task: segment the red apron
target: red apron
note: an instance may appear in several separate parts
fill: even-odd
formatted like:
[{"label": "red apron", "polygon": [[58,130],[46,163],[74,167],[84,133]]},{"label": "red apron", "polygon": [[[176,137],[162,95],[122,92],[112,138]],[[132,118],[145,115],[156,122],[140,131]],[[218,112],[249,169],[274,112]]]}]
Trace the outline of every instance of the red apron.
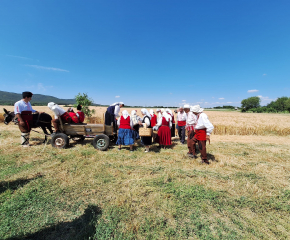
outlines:
[{"label": "red apron", "polygon": [[[33,118],[32,111],[22,111],[21,113],[21,117],[23,120],[25,124],[28,131],[30,132],[33,122]],[[19,119],[18,120],[19,122]]]},{"label": "red apron", "polygon": [[196,139],[200,141],[206,141],[206,128],[202,129],[195,129],[195,134],[196,132],[195,137]]}]

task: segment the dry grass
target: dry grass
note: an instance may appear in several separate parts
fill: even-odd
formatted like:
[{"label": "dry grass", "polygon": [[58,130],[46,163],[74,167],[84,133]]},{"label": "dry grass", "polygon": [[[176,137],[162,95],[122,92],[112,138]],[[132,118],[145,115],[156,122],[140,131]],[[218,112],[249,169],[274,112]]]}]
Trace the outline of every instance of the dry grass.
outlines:
[{"label": "dry grass", "polygon": [[[99,234],[104,233],[112,226],[111,238],[130,239],[130,235],[137,239],[220,239],[288,239],[290,230],[289,217],[289,199],[285,193],[289,192],[290,152],[290,136],[261,136],[213,135],[208,149],[209,157],[212,162],[210,166],[200,165],[198,160],[193,160],[186,157],[187,147],[174,141],[174,148],[160,151],[154,146],[147,155],[140,146],[133,154],[125,149],[119,152],[115,146],[105,152],[96,151],[91,145],[91,140],[85,140],[84,144],[72,144],[71,149],[57,150],[48,145],[40,145],[42,137],[35,133],[31,134],[33,147],[25,150],[19,146],[19,131],[16,125],[0,125],[0,147],[2,156],[0,181],[8,181],[35,176],[36,172],[42,174],[43,178],[30,183],[8,196],[5,191],[0,197],[6,204],[13,195],[20,197],[28,195],[22,193],[41,184],[41,188],[37,192],[43,195],[50,193],[57,197],[51,199],[57,210],[47,210],[45,203],[40,209],[53,219],[52,223],[72,221],[81,215],[89,204],[95,204],[102,208],[103,213],[96,228]],[[22,228],[33,233],[48,226],[48,222],[39,222],[39,216],[26,220],[17,214],[9,219],[16,231]],[[35,210],[38,206],[32,201],[29,206]],[[19,226],[12,223],[19,218],[23,219],[18,222]],[[96,235],[97,239],[105,239],[104,235]],[[3,230],[7,236],[14,236]],[[62,207],[61,202],[70,207]],[[29,213],[19,210],[24,215]],[[114,226],[114,218],[118,222]],[[14,208],[10,206],[9,211]]]}]

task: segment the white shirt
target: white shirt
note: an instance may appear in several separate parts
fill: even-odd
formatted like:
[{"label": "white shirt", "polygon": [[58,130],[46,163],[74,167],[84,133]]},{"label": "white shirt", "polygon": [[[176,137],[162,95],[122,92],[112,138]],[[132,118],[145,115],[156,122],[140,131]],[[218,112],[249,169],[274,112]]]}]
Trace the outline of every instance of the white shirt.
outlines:
[{"label": "white shirt", "polygon": [[161,112],[158,112],[157,117],[157,121],[159,121],[159,119],[162,119],[162,115]]},{"label": "white shirt", "polygon": [[21,100],[19,101],[17,101],[14,106],[14,111],[15,115],[19,113],[20,115],[22,111],[29,111],[36,112],[36,110],[32,109],[32,107],[29,101],[27,104],[25,101]]},{"label": "white shirt", "polygon": [[[132,130],[134,125],[132,119],[129,115],[130,119],[130,126]],[[117,122],[117,125],[120,126],[120,121],[121,117],[120,117]]]},{"label": "white shirt", "polygon": [[196,122],[196,115],[192,112],[191,111],[186,114],[187,116],[186,120],[186,124],[187,126],[194,125]]},{"label": "white shirt", "polygon": [[120,117],[119,114],[120,110],[120,106],[118,105],[116,105],[115,108],[114,113],[115,117]]},{"label": "white shirt", "polygon": [[197,121],[197,123],[195,127],[195,129],[202,129],[206,128],[206,134],[209,135],[210,135],[214,128],[214,127],[208,119],[208,116],[204,113],[200,113],[199,117]]},{"label": "white shirt", "polygon": [[[145,118],[145,123],[143,123],[142,123],[145,128],[145,124],[146,124],[146,127],[149,127],[151,122],[150,121],[149,117],[146,117],[146,119],[144,115],[143,119]],[[142,121],[143,121],[143,120],[142,120]]]},{"label": "white shirt", "polygon": [[57,105],[53,106],[51,109],[53,112],[55,116],[55,119],[59,119],[57,118],[59,117],[63,114],[66,113],[64,112],[66,111]]},{"label": "white shirt", "polygon": [[180,121],[186,121],[187,117],[187,116],[184,110],[183,113],[178,112],[177,120]]},{"label": "white shirt", "polygon": [[[161,117],[158,121],[156,125],[156,126],[160,127],[162,125],[162,121],[163,117]],[[170,130],[172,127],[172,121],[170,118],[169,123]]]}]

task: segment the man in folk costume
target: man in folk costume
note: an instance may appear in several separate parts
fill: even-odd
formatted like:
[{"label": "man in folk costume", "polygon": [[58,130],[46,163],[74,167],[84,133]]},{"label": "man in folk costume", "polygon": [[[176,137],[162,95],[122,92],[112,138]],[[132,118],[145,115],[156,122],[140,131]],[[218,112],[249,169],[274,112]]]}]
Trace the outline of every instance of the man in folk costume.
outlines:
[{"label": "man in folk costume", "polygon": [[122,112],[122,116],[119,118],[117,123],[119,127],[118,139],[116,143],[119,147],[118,150],[121,150],[121,145],[130,145],[130,151],[133,151],[134,137],[133,126],[133,122],[126,109],[123,111]]},{"label": "man in folk costume", "polygon": [[72,121],[71,117],[69,115],[65,110],[55,103],[53,102],[49,102],[48,105],[49,109],[53,111],[55,117],[56,118],[52,120],[52,123],[55,129],[55,132],[53,134],[60,132],[59,125],[60,127],[60,122],[59,118],[61,118],[62,122],[65,123],[71,123]]},{"label": "man in folk costume", "polygon": [[184,107],[180,107],[177,115],[178,129],[178,133],[180,140],[180,141],[183,145],[185,141],[185,132],[186,122],[187,116],[183,108]]},{"label": "man in folk costume", "polygon": [[32,113],[37,113],[37,111],[33,109],[30,103],[33,94],[30,92],[23,92],[22,95],[23,99],[15,103],[14,107],[14,111],[15,115],[18,119],[18,125],[21,132],[21,145],[24,147],[28,147],[30,146],[29,141],[31,128],[33,124],[33,118]]},{"label": "man in folk costume", "polygon": [[[200,153],[201,151],[202,163],[210,164],[209,163],[207,159],[206,147],[206,143],[207,139],[210,143],[210,135],[213,131],[214,127],[209,120],[207,115],[203,112],[203,108],[200,108],[199,104],[191,107],[191,112],[196,115],[196,122],[194,126],[195,132],[195,134],[192,141],[196,143],[198,143],[199,149]],[[193,154],[194,156],[195,154],[195,149],[194,147]]]},{"label": "man in folk costume", "polygon": [[115,103],[114,103],[108,107],[106,112],[105,115],[105,125],[110,126],[111,126],[113,122],[114,133],[115,132],[116,134],[117,130],[117,124],[116,118],[119,117],[120,107],[121,109],[124,105],[124,103],[122,102],[117,102]]},{"label": "man in folk costume", "polygon": [[[141,108],[141,112],[143,116],[142,123],[141,121],[139,122],[140,126],[147,127],[147,128],[151,128],[151,116],[147,109],[143,108],[142,110]],[[149,137],[142,136],[141,139],[142,142],[145,146],[145,152],[149,152],[149,146],[152,145],[152,137],[150,136],[151,137],[147,136]]]},{"label": "man in folk costume", "polygon": [[196,122],[196,115],[192,112],[190,108],[191,108],[190,105],[186,104],[185,104],[183,108],[186,114],[186,124],[185,128],[188,132],[187,144],[188,146],[189,151],[187,155],[192,158],[195,158],[195,148],[196,142],[192,140],[195,134],[194,130],[194,126]]},{"label": "man in folk costume", "polygon": [[159,147],[160,147],[164,146],[164,150],[166,145],[171,145],[171,130],[170,130],[172,126],[171,117],[164,109],[161,109],[162,113],[162,118],[159,119],[155,127],[154,126],[154,130],[157,130],[158,128],[158,134],[156,138],[156,142],[159,143]]}]

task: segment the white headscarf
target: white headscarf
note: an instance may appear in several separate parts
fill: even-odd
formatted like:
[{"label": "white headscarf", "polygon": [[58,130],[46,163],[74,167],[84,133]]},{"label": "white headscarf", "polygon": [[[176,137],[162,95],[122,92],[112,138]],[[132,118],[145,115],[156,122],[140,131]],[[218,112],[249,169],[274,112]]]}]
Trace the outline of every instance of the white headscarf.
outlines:
[{"label": "white headscarf", "polygon": [[162,115],[163,113],[164,111],[165,113],[165,109],[163,107],[161,110]]},{"label": "white headscarf", "polygon": [[122,102],[116,102],[114,103],[109,106],[114,106],[118,104],[119,105],[124,105],[124,103]]},{"label": "white headscarf", "polygon": [[172,120],[172,118],[165,110],[162,114],[163,118],[164,116],[167,122],[168,120],[168,122]]},{"label": "white headscarf", "polygon": [[154,110],[153,109],[149,109],[151,110],[149,111],[151,116],[155,115],[154,114]]},{"label": "white headscarf", "polygon": [[[141,109],[142,114],[144,114],[149,117],[150,121],[151,120],[151,116],[147,109],[143,108],[144,109]],[[144,115],[144,117],[145,117],[145,116]]]},{"label": "white headscarf", "polygon": [[131,116],[133,116],[137,114],[136,110],[132,110],[131,112]]},{"label": "white headscarf", "polygon": [[49,102],[48,105],[49,109],[52,110],[52,107],[56,105],[58,105],[53,102]]},{"label": "white headscarf", "polygon": [[122,113],[123,118],[126,119],[129,115],[128,111],[127,110],[123,110]]},{"label": "white headscarf", "polygon": [[156,113],[160,112],[160,111],[159,107],[157,110],[156,108]]},{"label": "white headscarf", "polygon": [[199,106],[201,105],[193,105],[195,106],[191,106],[190,111],[195,113],[199,113],[203,112],[204,109]]},{"label": "white headscarf", "polygon": [[172,111],[168,108],[167,107],[166,112],[169,113],[171,115],[173,115]]}]

